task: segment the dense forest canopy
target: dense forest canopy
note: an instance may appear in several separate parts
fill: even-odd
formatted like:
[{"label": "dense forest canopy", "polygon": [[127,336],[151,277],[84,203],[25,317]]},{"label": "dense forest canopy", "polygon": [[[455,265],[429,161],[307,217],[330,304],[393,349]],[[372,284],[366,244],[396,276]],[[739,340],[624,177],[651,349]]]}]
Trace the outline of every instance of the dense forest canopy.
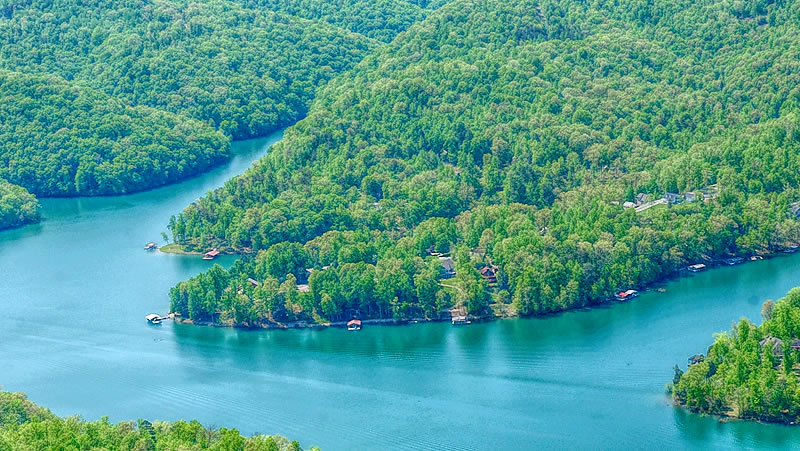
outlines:
[{"label": "dense forest canopy", "polygon": [[34,195],[33,195],[24,188],[10,183],[0,178],[0,230],[15,227],[29,223],[36,222],[39,218],[39,204]]},{"label": "dense forest canopy", "polygon": [[54,415],[48,409],[38,406],[19,393],[0,392],[0,450],[83,450],[96,449],[119,450],[175,450],[202,449],[264,451],[301,451],[298,441],[291,442],[282,436],[257,435],[245,438],[235,429],[207,429],[196,421],[179,421],[172,423],[157,421],[151,423],[147,420],[129,421],[113,424],[106,418],[88,423],[79,417],[61,418]]},{"label": "dense forest canopy", "polygon": [[160,2],[95,0],[88,2],[59,0],[35,2],[14,9],[0,23],[0,67],[21,72],[54,74],[83,84],[136,105],[146,105],[208,122],[235,138],[260,136],[293,122],[304,115],[317,87],[358,61],[376,45],[373,40],[328,24],[264,10],[249,9],[221,0],[194,2],[175,0]]},{"label": "dense forest canopy", "polygon": [[0,176],[40,196],[61,196],[119,194],[150,188],[193,175],[228,158],[229,139],[262,136],[304,117],[318,87],[355,64],[384,41],[390,40],[439,4],[420,5],[398,0],[375,2],[344,0],[336,3],[317,1],[246,1],[204,0],[199,2],[134,0],[77,2],[73,0],[31,1],[0,0],[0,115]]},{"label": "dense forest canopy", "polygon": [[389,42],[399,33],[405,30],[412,24],[424,18],[429,10],[440,5],[421,5],[413,2],[400,0],[269,0],[235,0],[251,8],[284,12],[294,16],[310,19],[316,19],[345,28],[353,32],[384,42]]},{"label": "dense forest canopy", "polygon": [[744,318],[728,333],[716,335],[715,339],[705,355],[695,361],[684,374],[676,365],[676,374],[672,391],[676,402],[697,411],[743,418],[787,423],[800,421],[800,387],[798,377],[800,373],[800,288],[794,288],[784,298],[776,302],[766,301],[762,310],[763,322],[759,327]]},{"label": "dense forest canopy", "polygon": [[[487,304],[522,314],[542,314],[604,300],[617,290],[648,283],[693,261],[770,252],[800,241],[796,209],[800,137],[798,31],[800,23],[800,2],[637,1],[631,2],[555,0],[455,1],[438,9],[329,84],[319,94],[307,118],[285,132],[285,139],[253,168],[188,207],[169,224],[175,240],[188,248],[207,249],[214,247],[252,253],[229,271],[218,268],[178,286],[171,293],[173,309],[191,319],[249,324],[283,320],[335,320],[350,317],[431,317],[449,306],[463,306],[473,313],[485,313]],[[648,195],[658,199],[668,193],[694,201],[660,206],[636,213],[622,204]],[[443,281],[436,249],[455,259],[456,279]],[[367,299],[351,288],[356,280],[371,294]],[[269,259],[296,263],[274,269]]]},{"label": "dense forest canopy", "polygon": [[39,196],[118,194],[145,189],[175,181],[219,163],[228,157],[229,139],[205,123],[147,107],[131,107],[103,93],[68,82],[58,77],[28,75],[0,70],[0,148],[0,177],[24,187]]}]

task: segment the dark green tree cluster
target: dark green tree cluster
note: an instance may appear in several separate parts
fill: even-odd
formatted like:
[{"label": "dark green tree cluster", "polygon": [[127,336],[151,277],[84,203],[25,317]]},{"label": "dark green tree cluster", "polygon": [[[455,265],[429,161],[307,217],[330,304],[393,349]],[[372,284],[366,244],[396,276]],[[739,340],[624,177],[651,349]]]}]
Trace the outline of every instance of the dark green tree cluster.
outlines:
[{"label": "dark green tree cluster", "polygon": [[[236,0],[253,9],[263,8],[287,13],[294,16],[314,20],[319,20],[348,29],[353,32],[384,42],[389,42],[399,33],[406,30],[410,25],[423,19],[428,11],[421,5],[401,0],[362,0],[340,1],[318,0]],[[430,8],[437,7],[442,5],[424,5]]]},{"label": "dark green tree cluster", "polygon": [[262,9],[249,9],[224,0],[151,2],[94,0],[87,2],[58,0],[29,2],[12,6],[5,18],[0,18],[0,67],[21,72],[54,74],[86,85],[136,105],[145,105],[206,121],[236,139],[263,135],[295,121],[304,115],[317,87],[360,60],[376,44],[372,40],[320,21],[311,21]]},{"label": "dark green tree cluster", "polygon": [[138,191],[169,183],[197,173],[226,159],[229,152],[229,139],[202,122],[146,107],[131,107],[107,95],[52,76],[35,76],[0,70],[0,155],[0,177],[26,188],[37,196],[60,196],[114,194]]},{"label": "dark green tree cluster", "polygon": [[671,389],[676,402],[696,411],[756,420],[788,423],[800,421],[800,388],[798,377],[800,371],[800,288],[795,288],[785,297],[775,303],[767,301],[763,312],[764,322],[758,326],[743,318],[730,332],[717,335],[702,362],[691,365],[684,374],[676,367],[676,380]]},{"label": "dark green tree cluster", "polygon": [[[468,249],[463,262],[455,252],[456,265],[469,265],[474,255],[499,267],[495,300],[510,300],[520,314],[540,314],[607,300],[617,290],[643,285],[697,260],[771,252],[800,241],[800,227],[792,208],[800,197],[797,191],[800,137],[799,1],[767,2],[748,9],[737,3],[702,0],[617,2],[457,0],[432,13],[323,88],[307,118],[285,132],[285,139],[254,167],[188,207],[169,224],[175,240],[188,248],[266,249],[281,242],[308,243],[330,231],[367,231],[381,234],[396,250],[426,220],[438,217],[456,227],[455,243]],[[621,205],[643,193],[658,198],[667,193],[693,193],[697,200],[679,205],[663,205],[638,213]]]},{"label": "dark green tree cluster", "polygon": [[399,0],[379,2],[345,1],[338,4],[291,2],[231,2],[223,0],[145,2],[96,0],[33,1],[0,3],[0,152],[0,176],[40,196],[119,194],[150,188],[190,176],[228,158],[228,140],[262,136],[294,122],[305,115],[318,87],[350,68],[380,43],[371,37],[388,40],[425,15],[422,7]]},{"label": "dark green tree cluster", "polygon": [[35,196],[22,187],[12,184],[0,179],[0,230],[11,228],[38,221],[39,217],[39,204]]},{"label": "dark green tree cluster", "polygon": [[[420,224],[412,235],[395,242],[385,233],[362,229],[354,231],[330,231],[304,244],[290,242],[277,243],[249,258],[238,261],[228,271],[217,265],[210,270],[176,286],[170,292],[171,310],[193,321],[219,323],[254,327],[299,321],[314,322],[348,320],[353,317],[386,319],[439,318],[442,312],[454,306],[464,306],[470,314],[485,314],[489,298],[487,283],[479,275],[480,259],[471,259],[467,248],[456,244],[457,230],[452,222],[442,218],[434,218]],[[452,248],[459,256],[456,277],[441,281],[445,269],[438,255],[432,257],[429,253]]]},{"label": "dark green tree cluster", "polygon": [[300,444],[279,436],[256,435],[251,437],[244,437],[235,429],[208,429],[195,420],[190,422],[180,421],[172,423],[142,420],[112,423],[106,418],[88,423],[79,417],[61,418],[56,416],[47,409],[39,406],[30,401],[21,393],[0,392],[0,450],[89,450],[98,449],[121,450],[157,450],[202,449],[234,451],[301,451]]}]

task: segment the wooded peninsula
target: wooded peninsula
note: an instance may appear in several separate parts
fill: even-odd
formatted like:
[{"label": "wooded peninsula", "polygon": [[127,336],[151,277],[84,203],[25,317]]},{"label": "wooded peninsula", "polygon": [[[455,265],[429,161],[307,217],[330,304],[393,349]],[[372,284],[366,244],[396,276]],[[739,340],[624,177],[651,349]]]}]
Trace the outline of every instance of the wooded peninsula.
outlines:
[{"label": "wooded peninsula", "polygon": [[604,302],[618,292],[660,280],[691,264],[767,254],[793,248],[800,240],[797,180],[798,113],[797,2],[759,3],[751,8],[710,1],[642,2],[578,4],[569,0],[541,2],[456,0],[438,9],[321,89],[306,118],[286,131],[283,140],[252,168],[186,208],[168,223],[174,241],[188,250],[226,249],[243,255],[229,271],[217,266],[171,290],[171,310],[195,322],[252,325],[289,321],[329,322],[356,318],[435,318],[447,309],[462,308],[474,316],[493,311],[516,315],[540,315]]},{"label": "wooded peninsula", "polygon": [[697,355],[689,359],[689,370],[684,373],[675,365],[675,376],[671,389],[674,400],[677,404],[699,412],[761,421],[797,424],[800,420],[800,388],[797,381],[800,371],[800,288],[795,288],[777,302],[766,301],[762,310],[762,324],[757,326],[747,319],[740,320],[729,333],[717,334],[706,355]]}]

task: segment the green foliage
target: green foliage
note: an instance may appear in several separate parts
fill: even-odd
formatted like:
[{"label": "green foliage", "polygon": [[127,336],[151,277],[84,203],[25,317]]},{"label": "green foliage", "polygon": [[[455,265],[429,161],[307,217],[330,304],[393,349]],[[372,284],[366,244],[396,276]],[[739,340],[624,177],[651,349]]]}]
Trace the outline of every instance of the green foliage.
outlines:
[{"label": "green foliage", "polygon": [[[380,237],[380,245],[358,240],[365,253],[349,253],[343,261],[375,266],[375,301],[365,307],[373,317],[411,316],[431,309],[429,297],[420,294],[416,282],[427,249],[443,250],[461,242],[468,250],[456,262],[465,268],[452,283],[458,288],[437,291],[435,297],[480,311],[487,304],[474,271],[489,262],[498,265],[497,287],[520,314],[543,314],[607,300],[617,290],[646,284],[700,259],[769,252],[800,241],[800,223],[786,212],[800,196],[796,168],[800,162],[800,109],[797,1],[775,2],[745,12],[716,1],[597,2],[589,4],[569,0],[455,1],[433,12],[322,89],[306,119],[286,131],[284,140],[250,170],[185,209],[170,225],[174,237],[180,244],[198,249],[220,246],[263,250],[282,242],[305,243],[310,255],[315,255],[314,241],[330,233]],[[642,192],[660,197],[673,191],[709,193],[708,200],[659,207],[638,213],[619,205]],[[342,318],[356,304],[331,289],[313,289],[306,305],[325,318]],[[340,263],[341,252],[324,264]]]},{"label": "green foliage", "polygon": [[11,6],[5,17],[0,16],[0,67],[27,73],[50,73],[91,87],[135,105],[144,105],[192,117],[211,124],[235,138],[260,136],[295,121],[304,115],[317,87],[361,59],[375,44],[369,39],[327,24],[260,9],[249,9],[223,0],[146,2],[95,0],[86,2],[58,1],[33,1]]},{"label": "green foliage", "polygon": [[169,113],[145,107],[130,107],[106,95],[53,76],[33,76],[0,70],[0,148],[0,177],[25,187],[38,196],[57,196],[115,194],[137,191],[169,183],[199,172],[228,158],[229,140],[204,123]]},{"label": "green foliage", "polygon": [[319,20],[348,29],[353,32],[384,42],[389,42],[399,33],[406,30],[410,25],[424,18],[427,12],[422,5],[400,0],[356,0],[344,1],[312,0],[237,0],[253,9],[266,9],[283,12],[306,19]]},{"label": "green foliage", "polygon": [[301,451],[299,444],[277,435],[273,436],[257,435],[245,438],[235,429],[222,428],[218,430],[205,428],[198,421],[169,423],[157,421],[152,423],[146,420],[130,421],[113,424],[106,418],[92,422],[87,422],[78,417],[59,418],[46,409],[38,406],[19,393],[0,392],[0,449],[9,450],[115,449],[126,450],[156,450],[201,449],[262,451]]},{"label": "green foliage", "polygon": [[25,224],[35,222],[39,220],[39,204],[35,197],[24,188],[7,182],[0,178],[0,230],[19,226]]},{"label": "green foliage", "polygon": [[[169,183],[196,174],[228,158],[229,139],[263,136],[304,116],[318,87],[355,64],[378,44],[358,31],[387,40],[424,15],[421,7],[397,0],[375,4],[353,0],[340,7],[308,14],[300,3],[268,2],[248,6],[223,0],[142,2],[97,0],[78,2],[73,0],[33,1],[0,4],[0,153],[0,176],[40,196],[104,195],[128,193]],[[358,11],[360,21],[349,21],[350,13]],[[357,33],[341,28],[352,25]]]},{"label": "green foliage", "polygon": [[730,333],[717,335],[703,362],[691,366],[685,374],[676,373],[676,379],[672,391],[676,401],[694,410],[708,413],[721,414],[744,418],[788,423],[800,420],[800,387],[797,382],[800,371],[800,300],[800,288],[795,288],[784,298],[775,303],[771,316],[758,327],[743,318]]}]

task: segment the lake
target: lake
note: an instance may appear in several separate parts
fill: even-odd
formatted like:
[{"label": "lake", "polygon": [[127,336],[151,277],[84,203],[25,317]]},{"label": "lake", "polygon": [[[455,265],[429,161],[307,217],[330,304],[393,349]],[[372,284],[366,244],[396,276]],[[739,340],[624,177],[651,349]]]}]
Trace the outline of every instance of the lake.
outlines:
[{"label": "lake", "polygon": [[[666,293],[648,292],[632,302],[544,318],[503,320],[456,328],[445,323],[366,327],[358,334],[339,329],[248,331],[173,324],[148,325],[143,317],[149,313],[168,313],[168,288],[208,268],[212,264],[197,257],[143,251],[144,243],[159,240],[171,215],[234,175],[242,172],[282,136],[277,133],[269,138],[233,143],[235,157],[229,164],[187,182],[131,196],[42,200],[43,223],[0,233],[0,382],[5,390],[27,392],[30,398],[61,415],[79,414],[91,421],[107,414],[113,422],[139,418],[171,420],[196,418],[206,425],[237,428],[244,433],[280,434],[328,450],[363,448],[431,449],[633,448],[788,447],[800,444],[800,428],[739,422],[724,423],[674,408],[664,390],[676,362],[685,368],[687,356],[705,352],[713,333],[724,331],[743,315],[757,320],[763,299],[777,299],[800,282],[800,254],[718,269],[665,283]],[[223,257],[216,262],[230,265],[234,257]]]}]

